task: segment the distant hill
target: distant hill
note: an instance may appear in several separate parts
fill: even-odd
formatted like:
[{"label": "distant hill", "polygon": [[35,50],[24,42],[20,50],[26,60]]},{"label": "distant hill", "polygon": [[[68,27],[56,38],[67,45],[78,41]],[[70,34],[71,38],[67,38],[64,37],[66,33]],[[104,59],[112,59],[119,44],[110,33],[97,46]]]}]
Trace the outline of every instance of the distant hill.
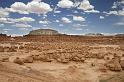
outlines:
[{"label": "distant hill", "polygon": [[87,33],[89,34],[85,34],[85,36],[105,36],[103,34],[99,33]]},{"label": "distant hill", "polygon": [[120,36],[124,37],[124,34],[117,34],[114,36]]},{"label": "distant hill", "polygon": [[34,30],[30,31],[28,35],[59,35],[60,33],[58,31],[50,29],[36,29],[38,30]]}]

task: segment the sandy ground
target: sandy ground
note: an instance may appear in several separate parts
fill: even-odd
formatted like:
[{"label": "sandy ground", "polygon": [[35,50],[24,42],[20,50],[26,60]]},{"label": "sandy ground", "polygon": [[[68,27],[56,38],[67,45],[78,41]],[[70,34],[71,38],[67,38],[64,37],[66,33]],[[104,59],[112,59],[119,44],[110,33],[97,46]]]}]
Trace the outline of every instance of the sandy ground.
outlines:
[{"label": "sandy ground", "polygon": [[[106,61],[106,59],[104,58],[109,57],[111,60],[114,56],[114,54],[116,54],[121,57],[121,60],[124,60],[124,58],[122,55],[124,54],[124,50],[123,49],[119,49],[120,47],[120,45],[102,45],[104,44],[98,45],[99,44],[93,45],[85,45],[81,43],[77,43],[73,45],[70,45],[73,43],[62,43],[64,44],[56,43],[58,44],[52,43],[51,44],[45,43],[47,44],[40,43],[40,46],[39,44],[27,43],[25,41],[25,43],[13,45],[9,43],[7,44],[0,44],[0,46],[7,47],[16,46],[16,52],[10,51],[11,52],[4,51],[6,52],[0,52],[0,58],[8,57],[9,58],[7,62],[0,62],[0,82],[99,82],[99,79],[102,77],[107,77],[116,74],[121,73],[108,70],[105,72],[100,71],[99,69]],[[25,58],[28,56],[33,55],[37,55],[41,54],[42,55],[44,53],[51,56],[50,54],[56,54],[62,57],[69,54],[70,55],[82,56],[82,53],[87,53],[83,51],[88,51],[88,55],[91,53],[94,54],[99,54],[106,55],[102,58],[92,57],[86,57],[84,62],[71,61],[67,63],[64,63],[58,62],[54,59],[56,61],[49,62],[39,61],[36,60],[32,63],[24,63],[24,65],[19,65],[13,62],[16,58],[17,57],[21,58]],[[24,46],[26,47],[22,49],[19,49],[20,46]],[[24,45],[28,45],[28,47],[27,47]],[[40,48],[37,47],[41,46],[40,47]],[[83,57],[85,57],[84,54]],[[89,46],[88,48],[86,47]]]}]

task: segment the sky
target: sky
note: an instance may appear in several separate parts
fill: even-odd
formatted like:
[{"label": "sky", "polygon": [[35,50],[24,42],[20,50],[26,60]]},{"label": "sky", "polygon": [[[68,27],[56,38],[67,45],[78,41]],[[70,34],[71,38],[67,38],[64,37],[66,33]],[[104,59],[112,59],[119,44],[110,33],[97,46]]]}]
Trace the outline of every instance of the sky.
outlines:
[{"label": "sky", "polygon": [[24,35],[28,34],[31,30],[40,29],[52,29],[56,30],[61,33],[66,34],[81,35],[89,33],[98,33],[109,34],[124,33],[124,0],[78,0],[0,0],[0,33],[16,36],[17,35]]}]

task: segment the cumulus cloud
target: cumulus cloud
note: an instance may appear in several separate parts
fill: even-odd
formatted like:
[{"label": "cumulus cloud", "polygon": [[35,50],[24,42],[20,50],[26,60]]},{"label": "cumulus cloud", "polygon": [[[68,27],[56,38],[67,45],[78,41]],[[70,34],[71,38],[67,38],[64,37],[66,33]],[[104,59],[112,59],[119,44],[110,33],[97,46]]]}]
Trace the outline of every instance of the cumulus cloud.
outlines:
[{"label": "cumulus cloud", "polygon": [[76,21],[85,21],[85,18],[84,18],[80,16],[73,16],[73,20]]},{"label": "cumulus cloud", "polygon": [[100,11],[96,10],[92,9],[94,10],[87,10],[83,12],[92,13],[100,13]]},{"label": "cumulus cloud", "polygon": [[9,13],[6,9],[0,8],[0,17],[8,17],[9,15]]},{"label": "cumulus cloud", "polygon": [[57,23],[61,21],[57,20],[54,22],[58,22]]},{"label": "cumulus cloud", "polygon": [[11,23],[24,22],[30,22],[35,21],[35,19],[28,17],[17,18],[15,19],[11,18],[7,18],[3,17],[5,18],[0,18],[0,23]]},{"label": "cumulus cloud", "polygon": [[105,14],[112,15],[110,14],[117,15],[118,15],[118,12],[116,11],[108,11],[110,12]]},{"label": "cumulus cloud", "polygon": [[25,4],[21,2],[16,2],[10,6],[12,7],[8,9],[9,11],[13,12],[17,12],[21,14],[29,14],[27,10],[27,8],[26,4]]},{"label": "cumulus cloud", "polygon": [[12,25],[16,27],[22,28],[33,27],[31,25],[27,24],[19,23],[14,24],[16,25]]},{"label": "cumulus cloud", "polygon": [[[120,16],[124,16],[124,1],[123,0],[119,0],[121,1],[114,2],[112,8],[113,9],[106,14],[110,15],[112,14]],[[119,8],[119,9],[118,10],[118,8]]]},{"label": "cumulus cloud", "polygon": [[44,21],[39,21],[39,23],[44,24],[48,24],[49,22],[50,21],[42,20]]},{"label": "cumulus cloud", "polygon": [[61,13],[61,11],[54,11],[54,13]]},{"label": "cumulus cloud", "polygon": [[52,9],[49,4],[43,2],[33,1],[31,3],[30,1],[27,5],[28,11],[32,13],[41,14],[45,14],[51,11],[52,11]]},{"label": "cumulus cloud", "polygon": [[0,18],[0,23],[5,23],[7,20],[7,18]]},{"label": "cumulus cloud", "polygon": [[80,4],[78,8],[79,9],[86,10],[90,10],[94,9],[94,6],[90,4],[91,3],[87,0],[83,0]]},{"label": "cumulus cloud", "polygon": [[29,2],[26,4],[22,2],[16,2],[9,7],[11,8],[6,8],[8,11],[13,12],[17,12],[21,14],[27,14],[32,13],[41,14],[45,14],[51,11],[52,11],[52,9],[49,4],[42,2],[40,1],[42,0],[34,0],[30,2]]},{"label": "cumulus cloud", "polygon": [[104,19],[104,17],[102,16],[100,16],[100,19]]},{"label": "cumulus cloud", "polygon": [[21,18],[15,19],[15,22],[31,22],[36,20],[30,17],[23,17]]},{"label": "cumulus cloud", "polygon": [[61,19],[63,23],[71,23],[71,20],[65,17],[61,17],[63,18]]},{"label": "cumulus cloud", "polygon": [[57,6],[63,8],[69,8],[73,7],[74,3],[70,0],[62,0],[58,2]]},{"label": "cumulus cloud", "polygon": [[119,14],[117,15],[124,16],[124,8],[123,10],[119,10],[118,13]]},{"label": "cumulus cloud", "polygon": [[84,12],[91,13],[100,13],[100,11],[94,9],[94,6],[90,4],[89,0],[84,0],[81,2],[80,3],[78,7],[78,9],[80,9],[84,11]]},{"label": "cumulus cloud", "polygon": [[9,18],[3,18],[5,17],[1,18],[0,19],[0,23],[15,23],[11,21],[9,21]]}]

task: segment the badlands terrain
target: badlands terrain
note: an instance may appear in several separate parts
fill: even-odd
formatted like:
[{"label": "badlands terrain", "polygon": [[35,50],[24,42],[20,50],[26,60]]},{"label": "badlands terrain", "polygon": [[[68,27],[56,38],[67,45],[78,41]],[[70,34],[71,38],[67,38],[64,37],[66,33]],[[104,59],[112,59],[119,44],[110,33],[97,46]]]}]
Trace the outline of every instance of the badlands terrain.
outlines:
[{"label": "badlands terrain", "polygon": [[1,36],[0,37],[0,82],[124,82],[124,37],[122,36],[81,36],[61,35],[57,35],[49,36],[51,35],[36,36],[32,36],[28,35],[28,36],[19,37]]}]

